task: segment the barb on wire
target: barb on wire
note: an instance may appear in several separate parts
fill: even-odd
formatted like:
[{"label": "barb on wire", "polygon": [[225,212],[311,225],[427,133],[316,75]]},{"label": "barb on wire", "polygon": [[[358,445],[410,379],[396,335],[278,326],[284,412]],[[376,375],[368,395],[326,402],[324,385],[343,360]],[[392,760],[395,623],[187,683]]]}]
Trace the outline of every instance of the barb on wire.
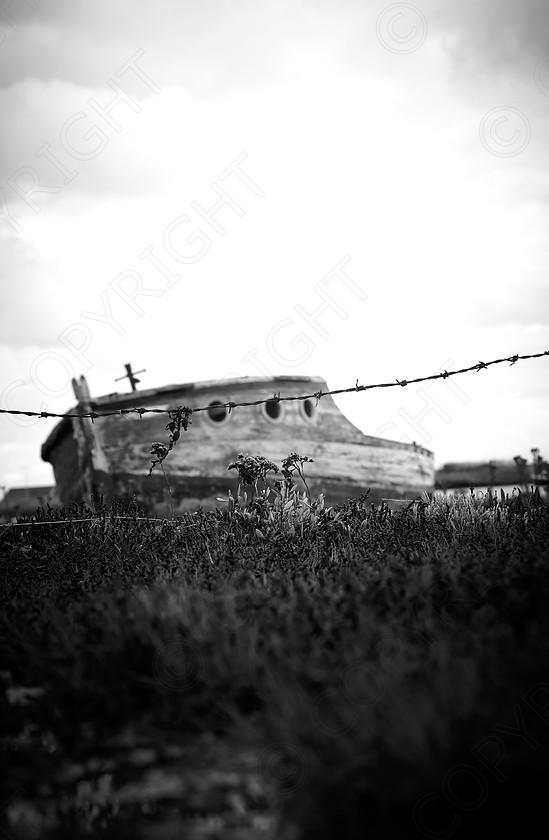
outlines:
[{"label": "barb on wire", "polygon": [[[187,430],[191,414],[209,410],[209,406],[190,408],[181,406],[176,409],[168,409],[137,407],[123,408],[100,413],[95,411],[62,413],[26,411],[0,408],[0,414],[47,418],[88,418],[92,420],[115,415],[137,414],[141,417],[148,413],[168,414],[171,422],[165,427],[171,431],[169,451],[178,439],[181,428]],[[508,362],[513,365],[518,361],[549,356],[549,349],[540,353],[524,355],[517,354],[487,362],[480,361],[471,366],[452,371],[447,371],[427,376],[359,386],[358,379],[353,387],[324,391],[320,390],[311,394],[296,396],[285,396],[275,395],[276,401],[302,401],[315,398],[318,403],[323,396],[357,392],[381,388],[386,388],[416,384],[485,369],[493,365]],[[246,407],[265,404],[272,401],[273,397],[241,403],[229,402],[220,404],[219,408],[225,407],[231,410],[237,407]]]}]

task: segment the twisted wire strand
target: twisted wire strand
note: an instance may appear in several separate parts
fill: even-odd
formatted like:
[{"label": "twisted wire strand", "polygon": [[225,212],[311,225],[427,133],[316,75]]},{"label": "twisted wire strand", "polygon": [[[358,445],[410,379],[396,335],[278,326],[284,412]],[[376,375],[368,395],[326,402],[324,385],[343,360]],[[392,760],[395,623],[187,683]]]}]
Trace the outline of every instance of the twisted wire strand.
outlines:
[{"label": "twisted wire strand", "polygon": [[[440,373],[426,376],[374,384],[360,385],[357,378],[355,386],[325,391],[320,390],[310,394],[295,396],[282,396],[276,393],[272,397],[252,401],[220,403],[217,408],[226,407],[231,412],[234,408],[261,405],[274,401],[278,402],[287,401],[304,401],[308,399],[315,399],[317,404],[323,396],[350,393],[356,393],[372,389],[396,387],[405,387],[409,385],[446,378],[471,372],[485,370],[491,366],[507,362],[512,366],[518,361],[549,356],[549,349],[539,353],[522,355],[516,354],[487,362],[479,361],[475,364],[468,367],[450,371],[445,370]],[[131,407],[102,412],[82,412],[56,413],[44,411],[40,412],[9,409],[0,409],[0,414],[9,415],[22,415],[30,417],[49,418],[89,418],[93,421],[99,418],[118,415],[137,414],[141,417],[145,414],[154,413],[171,415],[175,409],[168,409],[137,407]],[[209,410],[210,405],[183,409],[188,415]]]}]

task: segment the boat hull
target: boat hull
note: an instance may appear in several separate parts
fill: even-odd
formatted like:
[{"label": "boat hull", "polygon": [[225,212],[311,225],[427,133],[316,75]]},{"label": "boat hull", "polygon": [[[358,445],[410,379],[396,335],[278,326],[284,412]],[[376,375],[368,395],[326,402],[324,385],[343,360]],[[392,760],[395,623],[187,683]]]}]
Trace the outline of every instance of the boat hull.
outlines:
[{"label": "boat hull", "polygon": [[[169,443],[168,413],[116,414],[91,421],[87,419],[62,420],[42,447],[42,457],[53,465],[58,494],[64,504],[101,493],[109,501],[114,498],[133,499],[152,511],[165,513],[193,508],[221,506],[219,499],[237,491],[238,477],[235,470],[228,471],[228,466],[240,453],[259,454],[279,465],[292,452],[314,459],[305,465],[305,474],[312,498],[323,492],[328,505],[338,504],[369,491],[369,500],[377,503],[383,498],[413,498],[434,488],[434,453],[419,446],[365,435],[344,416],[330,395],[312,396],[329,389],[325,381],[317,377],[290,377],[266,377],[172,386],[141,392],[90,399],[86,405],[98,413],[138,407],[157,408],[166,411],[182,406],[194,409],[188,430],[183,432],[163,464],[170,488],[159,465],[148,475],[153,456],[149,453],[153,442]],[[224,409],[222,404],[229,403],[262,403]],[[285,400],[270,399],[276,394],[295,399]]]}]

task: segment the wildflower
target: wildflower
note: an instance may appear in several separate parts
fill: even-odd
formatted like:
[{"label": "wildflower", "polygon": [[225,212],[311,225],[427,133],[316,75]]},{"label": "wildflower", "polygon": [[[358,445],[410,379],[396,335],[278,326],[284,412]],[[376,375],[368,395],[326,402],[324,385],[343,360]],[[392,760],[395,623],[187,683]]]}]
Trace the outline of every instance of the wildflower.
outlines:
[{"label": "wildflower", "polygon": [[229,464],[228,469],[237,469],[241,485],[255,485],[259,479],[265,481],[267,472],[271,471],[277,473],[279,472],[278,467],[272,462],[260,455],[252,455],[239,453],[237,460]]},{"label": "wildflower", "polygon": [[293,472],[297,471],[300,476],[302,475],[302,465],[307,462],[314,462],[314,459],[294,453],[290,453],[282,462],[282,473],[286,479],[290,479]]},{"label": "wildflower", "polygon": [[307,462],[313,463],[314,460],[306,456],[302,456],[297,453],[290,453],[282,462],[282,471],[287,487],[290,489],[293,483],[292,479],[292,475],[294,471],[299,475],[305,486],[309,500],[310,502],[310,492],[303,471],[303,464]]},{"label": "wildflower", "polygon": [[162,460],[167,456],[169,449],[167,445],[163,443],[159,442],[153,442],[150,450],[150,454],[158,456]]},{"label": "wildflower", "polygon": [[151,466],[149,470],[149,476],[151,475],[152,471],[157,464],[159,464],[163,467],[163,462],[167,456],[169,452],[171,447],[161,442],[156,441],[152,443],[150,451],[150,455],[157,456],[151,460]]}]

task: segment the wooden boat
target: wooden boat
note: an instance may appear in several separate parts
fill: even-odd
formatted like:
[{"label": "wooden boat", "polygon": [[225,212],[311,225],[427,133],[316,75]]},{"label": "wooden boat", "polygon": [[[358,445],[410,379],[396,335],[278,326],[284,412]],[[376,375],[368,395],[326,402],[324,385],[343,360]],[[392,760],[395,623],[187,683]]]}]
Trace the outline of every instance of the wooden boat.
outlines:
[{"label": "wooden boat", "polygon": [[[275,397],[297,397],[329,391],[326,381],[318,376],[255,377],[188,383],[91,398],[85,378],[72,381],[78,403],[71,412],[106,412],[139,407],[172,410],[180,406],[206,409],[192,413],[189,427],[182,434],[163,464],[171,490],[171,501],[176,511],[222,505],[217,499],[237,490],[238,479],[234,470],[228,472],[228,466],[241,453],[263,456],[280,466],[282,460],[292,452],[314,459],[304,467],[312,498],[324,492],[327,505],[337,504],[371,490],[368,500],[378,504],[382,498],[415,498],[423,491],[433,491],[435,473],[433,452],[416,445],[365,435],[344,416],[330,395],[285,401]],[[51,432],[41,449],[42,458],[53,466],[58,496],[64,504],[102,494],[108,504],[114,497],[137,501],[148,510],[164,514],[171,512],[166,480],[159,466],[149,475],[152,442],[169,442],[167,413],[116,414],[91,420],[87,418],[63,418]],[[263,404],[227,409],[227,403],[250,403],[264,400]]]}]

